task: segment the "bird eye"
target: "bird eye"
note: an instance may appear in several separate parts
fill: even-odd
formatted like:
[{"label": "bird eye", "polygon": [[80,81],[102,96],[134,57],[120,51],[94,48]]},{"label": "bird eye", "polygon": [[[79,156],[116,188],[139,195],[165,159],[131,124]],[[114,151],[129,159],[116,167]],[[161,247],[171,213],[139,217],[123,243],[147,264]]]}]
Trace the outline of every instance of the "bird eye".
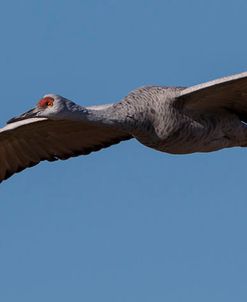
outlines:
[{"label": "bird eye", "polygon": [[53,101],[48,101],[47,104],[47,106],[51,107],[52,105],[53,107]]},{"label": "bird eye", "polygon": [[52,107],[54,102],[54,99],[51,97],[46,97],[42,99],[38,102],[38,107],[44,108],[45,109],[47,107]]}]

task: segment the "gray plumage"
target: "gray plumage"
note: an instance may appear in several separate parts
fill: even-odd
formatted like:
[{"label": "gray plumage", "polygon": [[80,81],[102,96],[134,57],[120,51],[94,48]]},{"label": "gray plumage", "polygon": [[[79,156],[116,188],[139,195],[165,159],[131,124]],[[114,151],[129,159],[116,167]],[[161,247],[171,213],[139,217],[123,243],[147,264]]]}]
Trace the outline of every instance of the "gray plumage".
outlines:
[{"label": "gray plumage", "polygon": [[188,88],[176,87],[167,87],[153,86],[136,89],[119,102],[115,104],[87,107],[80,106],[60,96],[51,94],[45,96],[41,99],[36,107],[18,117],[11,119],[5,127],[0,130],[0,182],[15,173],[37,164],[43,160],[53,161],[59,159],[63,160],[73,156],[85,155],[128,139],[135,138],[144,145],[160,151],[176,154],[184,154],[196,152],[206,152],[215,151],[223,148],[239,146],[243,147],[247,146],[247,72],[223,78]]}]

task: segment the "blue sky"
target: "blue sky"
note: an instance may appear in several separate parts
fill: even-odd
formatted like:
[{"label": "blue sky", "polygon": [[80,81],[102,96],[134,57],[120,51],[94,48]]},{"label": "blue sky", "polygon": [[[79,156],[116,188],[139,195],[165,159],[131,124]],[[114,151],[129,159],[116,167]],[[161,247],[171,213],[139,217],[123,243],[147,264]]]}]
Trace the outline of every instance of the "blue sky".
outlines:
[{"label": "blue sky", "polygon": [[[247,248],[246,238],[247,218],[246,177],[247,150],[238,148],[213,153],[177,156],[160,153],[147,148],[131,140],[89,156],[51,164],[45,163],[16,175],[0,185],[0,300],[6,302],[56,301],[159,302],[247,301]],[[0,12],[0,65],[1,101],[0,122],[2,126],[11,117],[33,107],[41,96],[47,93],[58,93],[78,103],[87,105],[116,102],[136,87],[153,84],[188,86],[226,75],[245,71],[247,47],[246,36],[247,21],[246,16],[247,2],[243,0],[226,1],[214,0],[163,1],[131,0],[15,1],[2,0]]]}]

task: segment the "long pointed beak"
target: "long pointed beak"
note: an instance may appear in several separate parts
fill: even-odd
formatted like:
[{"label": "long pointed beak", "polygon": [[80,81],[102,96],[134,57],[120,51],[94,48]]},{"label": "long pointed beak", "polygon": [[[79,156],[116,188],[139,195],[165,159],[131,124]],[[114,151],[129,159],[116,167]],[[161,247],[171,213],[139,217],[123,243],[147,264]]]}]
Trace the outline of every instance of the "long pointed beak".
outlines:
[{"label": "long pointed beak", "polygon": [[38,108],[34,108],[24,113],[19,116],[11,118],[7,123],[8,124],[23,120],[30,118],[37,117],[38,117],[37,114],[39,112]]}]

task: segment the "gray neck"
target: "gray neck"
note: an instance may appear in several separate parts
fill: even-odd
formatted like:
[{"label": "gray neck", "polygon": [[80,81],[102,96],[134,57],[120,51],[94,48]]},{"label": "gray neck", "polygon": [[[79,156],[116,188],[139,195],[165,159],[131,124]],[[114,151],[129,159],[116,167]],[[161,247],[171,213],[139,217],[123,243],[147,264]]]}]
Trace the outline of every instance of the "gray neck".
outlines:
[{"label": "gray neck", "polygon": [[169,107],[171,103],[170,100],[174,99],[174,97],[177,91],[174,89],[169,89],[161,87],[143,87],[132,92],[121,101],[115,104],[101,107],[86,108],[74,104],[73,109],[75,118],[79,120],[83,120],[117,127],[132,133],[146,133],[155,134],[160,126],[159,123],[165,120],[163,116],[165,112],[169,115]]}]

